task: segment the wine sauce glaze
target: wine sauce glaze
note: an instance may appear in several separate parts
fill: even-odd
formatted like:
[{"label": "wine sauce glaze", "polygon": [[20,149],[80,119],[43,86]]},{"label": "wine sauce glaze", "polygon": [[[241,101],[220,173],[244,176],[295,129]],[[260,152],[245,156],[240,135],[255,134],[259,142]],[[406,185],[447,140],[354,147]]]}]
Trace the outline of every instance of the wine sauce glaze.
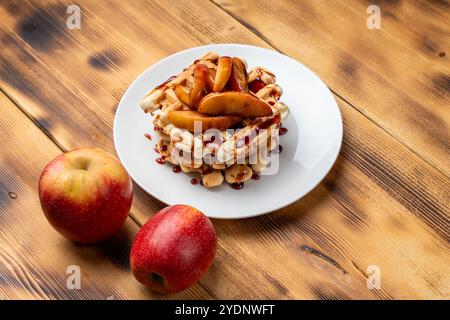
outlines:
[{"label": "wine sauce glaze", "polygon": [[230,184],[231,188],[236,189],[234,190],[239,190],[243,189],[244,186],[244,182],[239,182],[241,183],[234,183]]}]

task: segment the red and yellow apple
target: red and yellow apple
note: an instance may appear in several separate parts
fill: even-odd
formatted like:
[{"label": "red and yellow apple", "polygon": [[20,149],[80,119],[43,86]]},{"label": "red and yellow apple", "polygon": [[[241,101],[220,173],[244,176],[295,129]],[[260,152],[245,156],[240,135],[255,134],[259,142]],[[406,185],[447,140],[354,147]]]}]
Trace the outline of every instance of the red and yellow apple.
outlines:
[{"label": "red and yellow apple", "polygon": [[40,176],[39,185],[39,196],[42,209],[50,224],[60,233],[67,238],[76,242],[89,244],[104,240],[120,229],[128,215],[132,201],[132,183],[129,175],[117,159],[105,151],[95,148],[83,148],[68,152],[57,157],[47,165]]},{"label": "red and yellow apple", "polygon": [[205,215],[195,208],[185,205],[174,205],[165,208],[154,215],[142,228],[138,233],[132,247],[130,257],[130,263],[133,274],[138,281],[155,291],[163,293],[177,292],[188,288],[195,284],[207,271],[213,262],[216,253],[217,243],[216,233],[211,222]]}]

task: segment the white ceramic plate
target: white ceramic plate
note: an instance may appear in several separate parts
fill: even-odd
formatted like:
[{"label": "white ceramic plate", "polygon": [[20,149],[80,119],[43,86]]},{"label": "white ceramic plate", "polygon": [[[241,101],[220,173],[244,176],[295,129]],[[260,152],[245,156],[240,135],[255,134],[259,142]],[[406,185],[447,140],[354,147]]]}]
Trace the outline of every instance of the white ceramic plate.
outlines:
[{"label": "white ceramic plate", "polygon": [[[311,71],[299,62],[277,52],[253,46],[232,44],[219,44],[192,48],[179,52],[164,59],[145,70],[130,86],[120,101],[115,117],[114,126],[114,141],[119,158],[135,182],[150,194],[166,204],[187,204],[197,208],[212,218],[242,218],[255,216],[274,211],[290,204],[301,198],[314,188],[326,175],[334,164],[341,146],[343,131],[342,119],[337,103],[325,84]],[[249,69],[256,66],[262,66],[274,72],[277,78],[277,82],[283,89],[281,100],[289,106],[291,113],[287,119],[283,121],[283,126],[288,128],[288,133],[280,137],[280,143],[283,147],[283,151],[280,155],[280,167],[277,175],[261,176],[261,180],[251,180],[245,183],[245,187],[240,190],[235,190],[225,183],[216,189],[207,189],[199,185],[191,185],[192,176],[182,173],[174,174],[169,164],[162,166],[154,161],[158,156],[153,149],[157,136],[153,129],[150,115],[144,113],[139,106],[140,100],[154,87],[165,81],[169,77],[177,74],[196,59],[212,50],[220,55],[243,57],[247,61]],[[150,141],[144,137],[144,133],[150,133],[154,140]]]}]

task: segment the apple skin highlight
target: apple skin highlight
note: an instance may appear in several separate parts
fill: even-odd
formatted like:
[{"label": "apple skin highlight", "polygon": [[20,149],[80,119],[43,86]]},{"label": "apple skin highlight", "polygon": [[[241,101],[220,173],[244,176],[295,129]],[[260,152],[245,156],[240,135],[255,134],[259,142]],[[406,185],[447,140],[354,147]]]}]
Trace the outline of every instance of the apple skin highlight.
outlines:
[{"label": "apple skin highlight", "polygon": [[47,165],[41,175],[39,182],[39,196],[42,209],[49,223],[63,236],[78,243],[89,244],[96,243],[108,238],[120,229],[127,217],[132,203],[133,188],[130,177],[118,160],[103,150],[95,148],[84,148],[74,150],[58,156]]},{"label": "apple skin highlight", "polygon": [[130,254],[130,263],[132,272],[137,280],[151,289],[158,292],[165,293],[177,292],[188,288],[195,284],[207,271],[215,258],[217,247],[217,236],[211,221],[202,213],[193,207],[182,205],[175,205],[164,208],[153,216],[142,228],[137,235]]}]

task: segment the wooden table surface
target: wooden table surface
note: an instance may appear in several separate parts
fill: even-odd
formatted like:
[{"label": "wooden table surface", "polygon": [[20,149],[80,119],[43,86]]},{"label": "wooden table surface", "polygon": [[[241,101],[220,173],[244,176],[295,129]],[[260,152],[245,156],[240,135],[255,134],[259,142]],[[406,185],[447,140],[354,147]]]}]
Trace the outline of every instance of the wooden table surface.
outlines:
[{"label": "wooden table surface", "polygon": [[[81,30],[69,30],[66,26],[68,1],[4,1],[0,6],[0,299],[300,299],[353,299],[450,298],[450,216],[449,212],[450,168],[450,5],[447,0],[349,1],[237,1],[223,0],[205,1],[183,0],[159,1],[76,1],[81,9]],[[137,283],[130,272],[128,260],[130,247],[137,231],[163,205],[136,186],[132,210],[121,232],[100,246],[81,246],[65,240],[49,226],[40,208],[37,191],[37,183],[41,170],[55,156],[76,147],[98,146],[114,153],[112,127],[115,110],[125,89],[147,67],[168,55],[187,48],[209,43],[243,43],[274,49],[295,58],[313,71],[327,84],[337,100],[344,119],[344,140],[339,159],[323,182],[304,198],[285,208],[261,217],[232,221],[212,220],[219,236],[217,257],[210,271],[191,289],[172,295],[157,295]],[[368,30],[366,23],[369,4],[379,5],[381,12],[381,29]],[[67,289],[67,268],[73,264],[81,267],[81,289]],[[373,277],[371,265],[381,272],[381,289],[369,289],[366,282]]]}]

